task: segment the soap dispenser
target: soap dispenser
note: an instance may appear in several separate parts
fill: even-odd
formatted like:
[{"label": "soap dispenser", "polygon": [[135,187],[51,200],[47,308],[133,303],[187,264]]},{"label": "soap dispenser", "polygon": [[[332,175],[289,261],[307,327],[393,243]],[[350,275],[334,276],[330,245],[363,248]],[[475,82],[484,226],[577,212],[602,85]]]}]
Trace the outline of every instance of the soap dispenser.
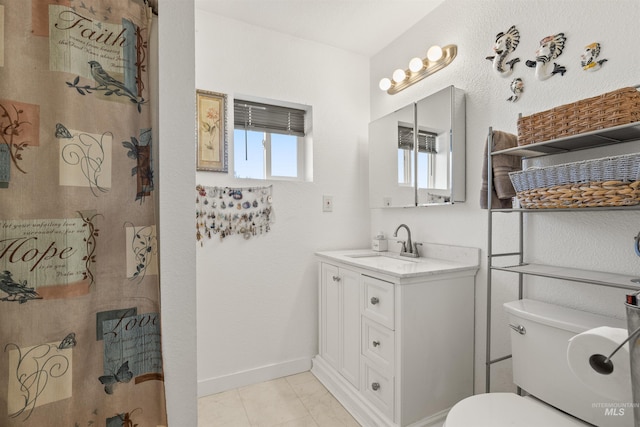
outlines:
[{"label": "soap dispenser", "polygon": [[382,252],[387,251],[388,246],[388,242],[384,235],[383,231],[379,231],[374,237],[372,241],[372,249],[373,251]]}]

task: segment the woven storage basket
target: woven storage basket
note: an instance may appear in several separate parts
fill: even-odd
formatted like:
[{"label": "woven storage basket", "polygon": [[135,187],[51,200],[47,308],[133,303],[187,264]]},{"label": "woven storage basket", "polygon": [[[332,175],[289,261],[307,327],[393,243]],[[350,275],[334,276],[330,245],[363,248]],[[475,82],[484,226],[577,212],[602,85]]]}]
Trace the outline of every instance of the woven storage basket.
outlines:
[{"label": "woven storage basket", "polygon": [[518,145],[525,145],[612,127],[640,121],[640,92],[632,87],[626,87],[618,90],[557,107],[528,116],[518,118]]},{"label": "woven storage basket", "polygon": [[521,206],[530,209],[595,207],[604,206],[628,206],[640,204],[640,153],[563,164],[540,168],[531,168],[523,171],[508,173]]}]

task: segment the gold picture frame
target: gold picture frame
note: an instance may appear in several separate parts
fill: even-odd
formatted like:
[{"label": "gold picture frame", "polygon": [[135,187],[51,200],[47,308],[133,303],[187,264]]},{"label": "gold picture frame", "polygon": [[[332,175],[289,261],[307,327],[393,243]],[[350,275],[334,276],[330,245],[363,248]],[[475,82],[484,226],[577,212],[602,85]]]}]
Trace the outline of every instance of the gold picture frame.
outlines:
[{"label": "gold picture frame", "polygon": [[203,171],[228,172],[227,133],[227,95],[225,94],[196,89],[197,115],[197,155],[196,170]]}]

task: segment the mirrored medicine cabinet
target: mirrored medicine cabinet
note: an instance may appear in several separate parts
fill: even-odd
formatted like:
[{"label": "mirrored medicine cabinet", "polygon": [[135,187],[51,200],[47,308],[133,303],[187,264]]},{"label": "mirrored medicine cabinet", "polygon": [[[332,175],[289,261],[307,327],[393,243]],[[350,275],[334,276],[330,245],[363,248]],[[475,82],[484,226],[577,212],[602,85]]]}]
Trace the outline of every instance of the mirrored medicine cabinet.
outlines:
[{"label": "mirrored medicine cabinet", "polygon": [[465,201],[465,96],[463,90],[450,86],[410,105],[369,123],[369,167],[370,208],[408,207],[451,204]]}]

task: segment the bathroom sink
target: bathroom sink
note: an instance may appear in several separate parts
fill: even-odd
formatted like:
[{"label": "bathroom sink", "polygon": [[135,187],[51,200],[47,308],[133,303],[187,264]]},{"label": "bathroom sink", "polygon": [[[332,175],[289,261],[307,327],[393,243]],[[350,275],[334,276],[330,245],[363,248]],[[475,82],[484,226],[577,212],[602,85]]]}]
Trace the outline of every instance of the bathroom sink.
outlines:
[{"label": "bathroom sink", "polygon": [[414,263],[419,262],[418,259],[405,259],[380,253],[362,253],[360,254],[355,254],[345,255],[349,258],[354,258],[365,262],[370,261],[378,265],[397,266],[409,265]]},{"label": "bathroom sink", "polygon": [[377,252],[370,249],[357,249],[321,252],[316,253],[319,257],[327,259],[330,263],[337,262],[345,265],[395,277],[401,279],[413,280],[417,277],[479,269],[480,255],[479,249],[428,243],[423,243],[419,258],[414,258],[402,256],[397,252]]}]

